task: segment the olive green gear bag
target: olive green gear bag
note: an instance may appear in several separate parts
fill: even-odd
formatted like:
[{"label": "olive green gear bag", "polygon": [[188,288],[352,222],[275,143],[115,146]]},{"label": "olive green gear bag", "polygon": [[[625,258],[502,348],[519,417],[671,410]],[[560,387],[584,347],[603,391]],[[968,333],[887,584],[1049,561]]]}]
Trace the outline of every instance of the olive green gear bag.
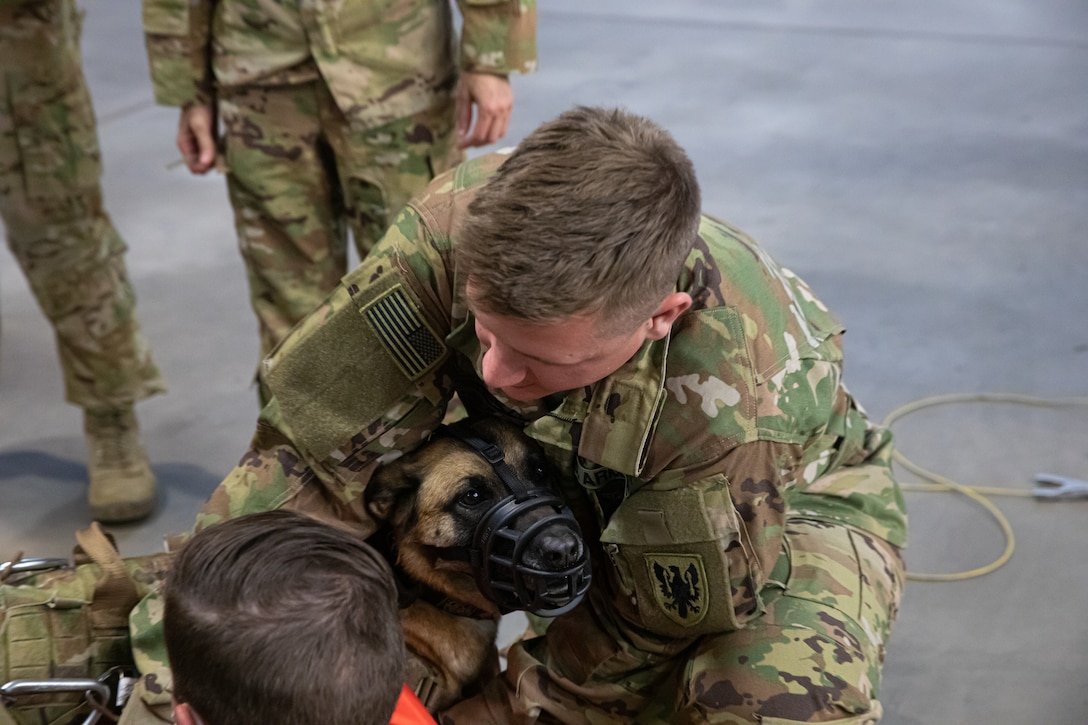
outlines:
[{"label": "olive green gear bag", "polygon": [[164,579],[171,557],[168,553],[122,559],[109,535],[96,523],[75,535],[78,543],[71,559],[27,559],[20,556],[0,565],[0,725],[87,725],[115,721],[136,673],[130,646],[128,616],[133,607]]}]

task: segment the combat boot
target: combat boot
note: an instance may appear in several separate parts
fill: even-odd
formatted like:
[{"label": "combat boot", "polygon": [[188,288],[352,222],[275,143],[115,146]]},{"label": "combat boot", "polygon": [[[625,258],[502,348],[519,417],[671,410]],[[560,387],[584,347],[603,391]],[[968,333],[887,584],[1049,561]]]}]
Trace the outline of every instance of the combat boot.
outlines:
[{"label": "combat boot", "polygon": [[155,504],[155,478],[141,440],[138,426],[133,409],[129,408],[85,410],[84,427],[88,445],[89,503],[93,518],[101,522],[114,523],[138,520],[150,514]]}]

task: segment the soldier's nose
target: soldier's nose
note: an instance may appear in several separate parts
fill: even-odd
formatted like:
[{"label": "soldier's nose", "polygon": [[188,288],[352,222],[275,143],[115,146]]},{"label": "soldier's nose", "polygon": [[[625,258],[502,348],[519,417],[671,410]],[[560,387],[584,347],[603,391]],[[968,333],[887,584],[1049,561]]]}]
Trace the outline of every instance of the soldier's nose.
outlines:
[{"label": "soldier's nose", "polygon": [[496,346],[491,346],[484,355],[481,367],[482,375],[486,384],[492,388],[501,388],[514,386],[519,384],[525,380],[527,370],[522,366],[514,364],[500,353]]}]

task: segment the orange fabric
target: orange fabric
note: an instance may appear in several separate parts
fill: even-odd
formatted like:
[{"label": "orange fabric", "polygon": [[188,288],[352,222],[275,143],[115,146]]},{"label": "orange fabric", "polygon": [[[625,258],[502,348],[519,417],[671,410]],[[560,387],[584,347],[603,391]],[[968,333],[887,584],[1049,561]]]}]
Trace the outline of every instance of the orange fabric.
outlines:
[{"label": "orange fabric", "polygon": [[436,722],[421,702],[407,685],[403,685],[394,713],[390,721],[390,725],[436,725]]}]

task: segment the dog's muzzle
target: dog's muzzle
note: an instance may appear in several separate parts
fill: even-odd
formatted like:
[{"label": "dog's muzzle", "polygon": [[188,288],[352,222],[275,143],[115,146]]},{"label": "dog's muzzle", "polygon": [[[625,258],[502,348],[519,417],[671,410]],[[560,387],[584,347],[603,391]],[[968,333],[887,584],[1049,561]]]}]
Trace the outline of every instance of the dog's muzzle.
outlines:
[{"label": "dog's muzzle", "polygon": [[541,616],[557,616],[571,610],[581,602],[590,586],[591,578],[589,556],[580,527],[568,506],[549,489],[526,483],[505,461],[502,449],[476,437],[463,426],[447,426],[447,432],[461,440],[491,464],[511,495],[499,501],[485,515],[477,525],[468,554],[479,589],[505,613],[522,609]]},{"label": "dog's muzzle", "polygon": [[[557,496],[545,494],[538,494],[523,500],[511,495],[494,506],[476,528],[470,559],[481,591],[504,611],[525,610],[543,616],[557,616],[575,607],[584,597],[591,580],[588,554],[579,527],[570,510]],[[569,552],[564,561],[555,562],[564,568],[552,569],[530,561],[529,551],[550,551],[557,547]],[[541,516],[526,528],[520,529],[515,523],[531,512],[541,512]]]}]

